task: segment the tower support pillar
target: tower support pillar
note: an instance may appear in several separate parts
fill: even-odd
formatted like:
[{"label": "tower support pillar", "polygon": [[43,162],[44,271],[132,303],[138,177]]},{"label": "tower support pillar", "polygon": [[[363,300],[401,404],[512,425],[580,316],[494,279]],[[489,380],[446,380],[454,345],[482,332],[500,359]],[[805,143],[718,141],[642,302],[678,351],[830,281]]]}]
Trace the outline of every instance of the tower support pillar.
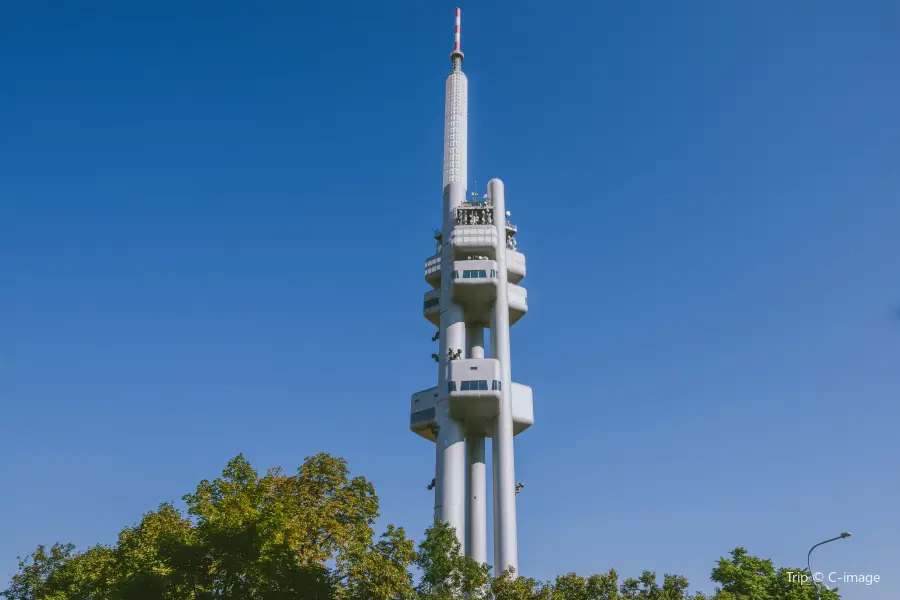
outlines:
[{"label": "tower support pillar", "polygon": [[483,435],[477,435],[469,433],[466,440],[468,485],[467,490],[468,501],[467,512],[466,554],[480,564],[487,563],[486,477],[485,450],[485,439]]},{"label": "tower support pillar", "polygon": [[468,351],[466,356],[469,358],[485,358],[484,343],[484,327],[480,325],[467,325],[466,331]]},{"label": "tower support pillar", "polygon": [[508,292],[508,276],[506,256],[506,216],[504,186],[500,179],[492,179],[488,184],[488,195],[493,204],[494,222],[498,232],[497,262],[498,276],[498,290],[492,318],[491,340],[491,354],[500,361],[502,382],[499,413],[494,422],[492,445],[492,460],[494,471],[494,503],[495,555],[494,566],[496,575],[511,567],[518,570],[514,449],[511,386]]}]

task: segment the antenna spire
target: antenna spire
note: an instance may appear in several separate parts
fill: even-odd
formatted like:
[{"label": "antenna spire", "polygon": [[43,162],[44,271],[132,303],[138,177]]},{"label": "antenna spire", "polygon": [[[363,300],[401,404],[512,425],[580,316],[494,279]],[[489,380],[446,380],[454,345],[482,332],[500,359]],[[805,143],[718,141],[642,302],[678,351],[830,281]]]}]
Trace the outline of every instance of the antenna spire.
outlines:
[{"label": "antenna spire", "polygon": [[461,50],[460,34],[461,24],[461,9],[456,7],[455,24],[454,50],[451,54],[451,60],[453,63],[454,71],[459,71],[461,68],[464,55]]},{"label": "antenna spire", "polygon": [[461,17],[461,9],[457,7],[456,9],[455,22],[455,40],[454,53],[461,53],[460,33]]}]

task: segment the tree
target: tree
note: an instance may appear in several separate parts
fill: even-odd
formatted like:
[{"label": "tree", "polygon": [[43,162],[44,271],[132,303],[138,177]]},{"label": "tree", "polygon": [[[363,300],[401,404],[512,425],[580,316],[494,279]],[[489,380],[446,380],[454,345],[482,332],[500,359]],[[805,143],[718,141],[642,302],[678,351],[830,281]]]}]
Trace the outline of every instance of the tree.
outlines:
[{"label": "tree", "polygon": [[350,478],[345,461],[322,453],[307,459],[293,477],[274,468],[261,477],[241,455],[230,461],[218,479],[201,482],[194,492],[186,495],[187,517],[169,503],[145,515],[137,525],[124,528],[113,548],[98,546],[77,554],[71,545],[42,546],[22,562],[4,595],[10,600],[108,600],[179,599],[202,600],[217,598],[276,600],[284,598],[309,600],[412,599],[413,584],[409,569],[414,557],[414,546],[402,529],[391,527],[375,542],[373,526],[379,511],[373,485],[361,477]]},{"label": "tree", "polygon": [[453,600],[459,598],[465,598],[473,600],[488,600],[491,580],[489,565],[479,564],[463,554],[455,531],[450,525],[435,518],[433,525],[425,531],[425,536],[419,547],[415,563],[423,573],[416,591],[420,600]]},{"label": "tree", "polygon": [[408,568],[416,558],[414,543],[406,538],[403,528],[399,528],[389,525],[387,530],[373,547],[359,547],[357,551],[352,553],[347,565],[348,574],[345,587],[338,591],[337,597],[352,600],[414,600],[416,596],[413,586],[413,577]]},{"label": "tree", "polygon": [[111,562],[108,569],[108,596],[111,600],[153,598],[197,598],[206,590],[208,566],[192,525],[172,504],[164,503],[155,511],[145,514],[138,525],[124,528],[119,535],[117,545],[110,552]]},{"label": "tree", "polygon": [[553,586],[534,579],[520,576],[516,577],[513,568],[508,568],[497,577],[495,577],[491,585],[491,590],[494,600],[553,600]]},{"label": "tree", "polygon": [[[721,585],[716,591],[713,600],[816,600],[816,594],[812,582],[802,580],[799,576],[805,569],[782,568],[776,570],[771,560],[750,556],[744,548],[739,547],[732,551],[729,558],[721,557],[712,572],[711,580]],[[819,595],[822,600],[838,600],[840,597],[836,589],[830,590],[822,588]]]},{"label": "tree", "polygon": [[619,600],[618,574],[611,568],[606,574],[595,574],[585,578],[573,573],[557,576],[554,587],[554,600]]},{"label": "tree", "polygon": [[[294,476],[288,476],[279,469],[273,469],[260,478],[243,456],[238,456],[228,464],[221,477],[211,482],[202,480],[195,493],[184,496],[190,515],[194,517],[197,540],[205,552],[209,567],[209,592],[212,597],[243,598],[352,598],[377,580],[379,593],[407,595],[412,586],[396,576],[397,564],[409,567],[411,550],[402,530],[390,529],[380,543],[373,543],[373,525],[378,515],[378,501],[371,483],[362,477],[350,478],[345,460],[321,453],[307,459]],[[326,566],[330,561],[336,565],[330,569]]]},{"label": "tree", "polygon": [[657,575],[651,571],[644,571],[639,579],[627,579],[621,584],[619,597],[623,600],[707,600],[703,593],[692,594],[688,592],[689,585],[687,579],[680,575],[664,574],[663,579],[663,584],[660,588],[657,582]]}]

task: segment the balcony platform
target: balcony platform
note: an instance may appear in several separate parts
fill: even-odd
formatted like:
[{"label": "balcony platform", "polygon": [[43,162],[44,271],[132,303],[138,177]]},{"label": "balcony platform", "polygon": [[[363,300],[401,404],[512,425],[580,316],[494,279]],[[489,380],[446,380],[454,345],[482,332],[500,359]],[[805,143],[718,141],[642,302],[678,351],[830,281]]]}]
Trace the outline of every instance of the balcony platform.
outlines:
[{"label": "balcony platform", "polygon": [[[509,319],[511,326],[517,322],[528,312],[527,291],[524,287],[509,283],[508,288]],[[436,327],[440,327],[440,290],[434,289],[425,293],[423,299],[423,316]],[[491,308],[493,301],[488,304],[480,304],[468,303],[463,305],[466,321],[472,323],[489,323]]]},{"label": "balcony platform", "polygon": [[449,362],[448,379],[448,398],[451,418],[462,422],[494,418],[498,414],[501,397],[501,373],[499,360],[491,358],[454,360]]},{"label": "balcony platform", "polygon": [[452,229],[450,241],[453,247],[454,259],[465,259],[468,254],[477,253],[486,254],[492,259],[496,258],[496,250],[500,242],[496,227],[489,225],[457,225]]},{"label": "balcony platform", "polygon": [[464,260],[454,262],[453,267],[451,290],[453,302],[463,308],[467,322],[485,323],[490,321],[490,314],[496,299],[499,282],[496,260]]},{"label": "balcony platform", "polygon": [[440,327],[440,290],[434,289],[425,293],[423,301],[423,314],[427,320],[437,327]]},{"label": "balcony platform", "polygon": [[[507,250],[506,254],[507,258],[507,265],[508,281],[514,284],[518,284],[522,281],[526,274],[526,260],[524,254],[514,250]],[[440,254],[435,254],[428,258],[425,263],[424,275],[425,281],[435,289],[440,288],[442,268]],[[470,255],[474,256],[478,255],[476,252],[472,251],[459,258],[460,261],[467,260]],[[494,260],[492,251],[490,254],[485,253],[484,255],[490,257],[486,260]],[[459,270],[455,265],[454,270]]]},{"label": "balcony platform", "polygon": [[[436,441],[437,421],[436,415],[437,403],[439,398],[438,389],[434,387],[412,394],[410,414],[411,412],[410,427],[411,431],[432,442]],[[516,436],[534,424],[533,393],[530,387],[513,382],[511,389],[512,395],[513,431]],[[492,418],[472,418],[464,420],[467,432],[493,438]]]}]

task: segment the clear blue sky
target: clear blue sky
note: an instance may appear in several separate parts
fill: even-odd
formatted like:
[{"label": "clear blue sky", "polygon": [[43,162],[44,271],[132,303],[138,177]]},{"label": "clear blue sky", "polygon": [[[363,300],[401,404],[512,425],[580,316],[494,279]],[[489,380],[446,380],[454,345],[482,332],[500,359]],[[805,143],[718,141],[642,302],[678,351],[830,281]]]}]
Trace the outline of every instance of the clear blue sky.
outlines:
[{"label": "clear blue sky", "polygon": [[[816,551],[814,568],[882,574],[878,587],[844,586],[845,597],[881,600],[900,596],[898,437],[900,386],[900,116],[900,11],[895,2],[609,2],[549,3],[502,1],[463,6],[463,46],[470,83],[469,185],[501,176],[528,263],[529,315],[513,329],[513,378],[534,387],[537,424],[517,440],[521,570],[544,579],[563,571],[679,572],[702,591],[716,559],[738,545],[783,564],[801,565],[810,544],[848,529],[855,537]],[[434,448],[408,430],[410,394],[435,384],[433,329],[422,317],[423,267],[440,217],[443,89],[452,41],[454,3],[260,3],[109,2],[92,10],[69,3],[6,2],[0,10],[0,282],[0,576],[14,572],[16,556],[43,542],[105,543],[160,502],[179,498],[241,451],[258,467],[295,467],[318,450],[340,455],[377,485],[384,518],[419,536],[431,519]]]}]

